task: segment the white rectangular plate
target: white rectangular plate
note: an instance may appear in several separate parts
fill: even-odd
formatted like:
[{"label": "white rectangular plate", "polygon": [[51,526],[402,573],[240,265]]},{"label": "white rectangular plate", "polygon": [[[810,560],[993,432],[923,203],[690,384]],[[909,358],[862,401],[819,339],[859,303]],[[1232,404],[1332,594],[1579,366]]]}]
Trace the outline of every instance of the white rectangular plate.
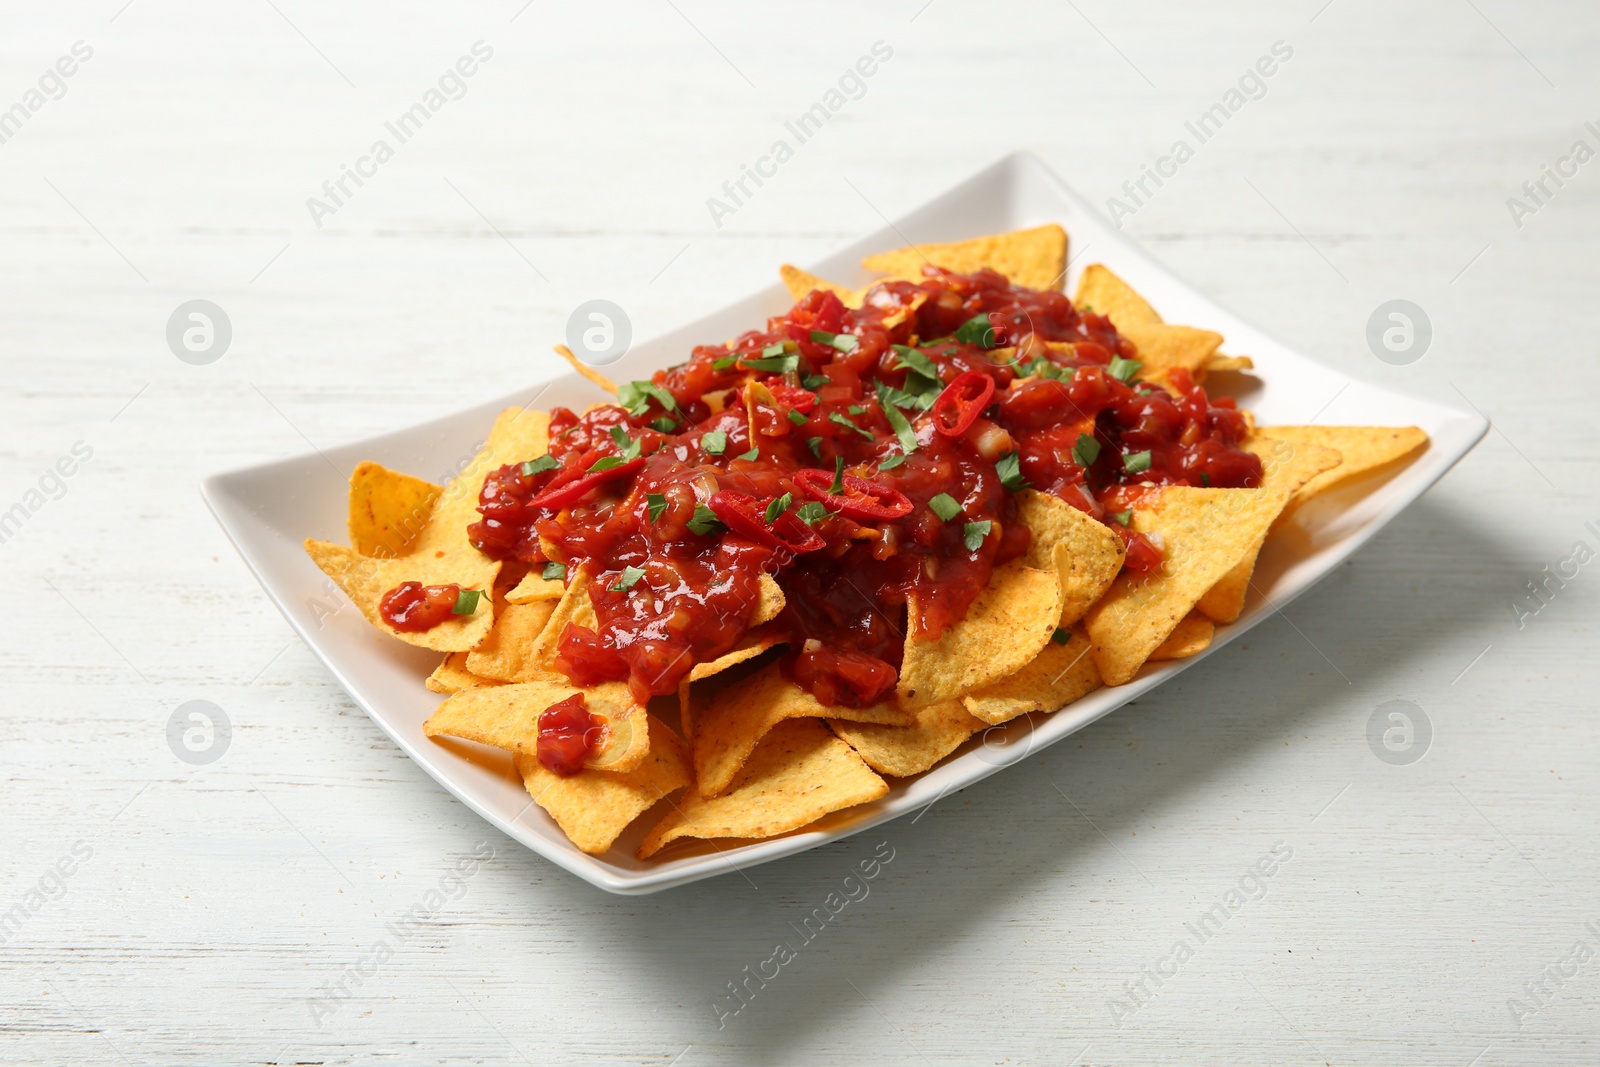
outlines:
[{"label": "white rectangular plate", "polygon": [[[423,736],[421,725],[441,700],[422,686],[439,657],[379,634],[348,606],[330,615],[317,604],[344,601],[301,549],[306,536],[344,542],[348,490],[342,475],[364,459],[437,481],[471,454],[501,408],[539,396],[539,406],[583,406],[597,399],[595,388],[575,374],[444,418],[339,448],[210,477],[201,490],[218,521],[285,617],[367,713],[437,781],[502,831],[579,877],[613,893],[644,894],[783,857],[844,837],[920,808],[1054,743],[1167,680],[1233,640],[1326,575],[1427,490],[1483,436],[1485,419],[1352,380],[1250,327],[1170,274],[1112,227],[1033,156],[1018,153],[1002,160],[916,210],[814,266],[819,275],[853,285],[869,280],[859,263],[864,255],[914,242],[955,240],[1052,222],[1060,222],[1070,235],[1069,294],[1084,264],[1102,261],[1149,299],[1168,321],[1215,329],[1227,338],[1225,351],[1254,357],[1257,383],[1239,398],[1264,423],[1419,425],[1432,439],[1425,453],[1390,477],[1321,498],[1298,514],[1306,536],[1275,539],[1262,554],[1255,583],[1262,589],[1235,624],[1219,628],[1207,654],[1146,668],[1131,684],[1098,690],[1056,714],[1025,717],[975,738],[940,766],[914,779],[896,780],[887,796],[790,835],[733,848],[700,843],[642,862],[633,858],[637,841],[661,807],[640,819],[606,856],[582,854],[529,798],[504,756],[470,760]],[[790,306],[786,290],[775,284],[708,317],[633,348],[606,373],[619,380],[648,377],[655,369],[683,361],[694,345],[733,336]]]}]

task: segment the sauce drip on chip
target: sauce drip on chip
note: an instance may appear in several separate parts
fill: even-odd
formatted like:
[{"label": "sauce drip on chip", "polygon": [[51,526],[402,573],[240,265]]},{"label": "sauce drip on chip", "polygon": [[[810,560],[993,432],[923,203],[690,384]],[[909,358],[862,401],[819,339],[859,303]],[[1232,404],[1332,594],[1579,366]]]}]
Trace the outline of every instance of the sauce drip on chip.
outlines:
[{"label": "sauce drip on chip", "polygon": [[786,606],[766,627],[788,645],[783,672],[825,705],[862,708],[894,693],[909,628],[931,641],[962,620],[997,568],[1026,554],[1031,534],[1018,517],[1017,494],[1031,486],[1108,525],[1126,545],[1125,568],[1148,572],[1161,566],[1160,546],[1128,526],[1128,511],[1151,485],[1251,489],[1261,484],[1262,460],[1240,447],[1250,427],[1231,399],[1213,399],[1181,368],[1167,369],[1159,383],[1140,380],[1139,350],[1106,319],[1056,291],[1018,287],[990,269],[960,275],[927,265],[921,281],[889,280],[869,289],[860,308],[848,308],[833,291],[815,289],[784,314],[726,344],[695,347],[687,362],[620,388],[616,403],[551,413],[548,456],[525,456],[488,474],[468,537],[490,559],[588,571],[595,626],[568,623],[558,636],[555,665],[579,686],[626,680],[637,701],[675,692],[692,667],[730,652],[756,623],[763,572],[777,580]]},{"label": "sauce drip on chip", "polygon": [[561,777],[570,777],[580,773],[587,759],[599,748],[604,728],[601,721],[588,712],[584,693],[576,693],[550,705],[537,719],[536,755],[539,762],[546,770]]}]

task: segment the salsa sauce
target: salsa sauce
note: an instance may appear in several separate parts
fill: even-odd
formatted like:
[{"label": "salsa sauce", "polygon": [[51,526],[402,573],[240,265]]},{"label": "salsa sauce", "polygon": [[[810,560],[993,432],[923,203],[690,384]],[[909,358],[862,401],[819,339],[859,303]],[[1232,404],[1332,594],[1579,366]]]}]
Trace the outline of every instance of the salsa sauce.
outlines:
[{"label": "salsa sauce", "polygon": [[1016,493],[1032,485],[1103,521],[1128,544],[1127,568],[1146,571],[1160,564],[1160,549],[1125,525],[1130,494],[1151,485],[1258,487],[1261,461],[1238,447],[1248,427],[1230,399],[1212,399],[1182,371],[1168,371],[1163,386],[1137,380],[1137,349],[1102,316],[1075,308],[1063,293],[1017,288],[992,270],[962,276],[928,266],[923,282],[882,282],[853,310],[823,290],[724,346],[698,346],[687,362],[623,387],[615,404],[552,412],[549,457],[506,465],[487,477],[470,539],[492,558],[588,569],[597,628],[569,624],[558,639],[558,665],[579,685],[627,679],[637,700],[673,692],[692,666],[732,650],[750,628],[765,571],[783,588],[788,605],[769,625],[787,644],[786,673],[825,704],[865,706],[893,692],[909,625],[931,640],[963,616],[996,567],[1026,552],[1031,534],[1017,519]]}]

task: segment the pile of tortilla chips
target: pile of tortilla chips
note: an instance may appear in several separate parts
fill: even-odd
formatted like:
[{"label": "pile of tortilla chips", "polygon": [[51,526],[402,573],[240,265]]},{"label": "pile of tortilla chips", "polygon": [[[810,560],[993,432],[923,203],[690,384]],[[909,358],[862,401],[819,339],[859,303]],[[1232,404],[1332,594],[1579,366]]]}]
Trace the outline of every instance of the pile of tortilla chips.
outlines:
[{"label": "pile of tortilla chips", "polygon": [[[1027,556],[999,568],[965,615],[936,641],[910,638],[894,696],[867,709],[824,706],[783,676],[776,661],[783,645],[761,625],[782,610],[783,591],[768,578],[744,643],[717,660],[694,666],[672,705],[641,707],[624,683],[577,687],[553,666],[557,640],[567,622],[594,624],[586,571],[577,568],[567,583],[488,559],[466,540],[485,475],[501,465],[547,453],[548,414],[511,408],[500,415],[480,453],[444,488],[366,462],[350,479],[350,548],[308,540],[307,551],[372,623],[398,639],[446,654],[426,686],[448,697],[422,729],[504,749],[532,797],[583,852],[604,854],[637,817],[654,812],[637,855],[647,858],[677,839],[760,839],[799,830],[834,812],[880,798],[890,789],[884,778],[918,775],[957,751],[974,734],[1024,714],[1053,712],[1104,685],[1126,684],[1148,663],[1194,656],[1210,645],[1217,625],[1236,621],[1249,597],[1256,558],[1270,533],[1309,498],[1404,461],[1428,444],[1419,428],[1297,426],[1257,427],[1245,446],[1263,458],[1264,482],[1258,489],[1159,488],[1134,509],[1129,524],[1163,549],[1163,566],[1151,574],[1122,573],[1123,543],[1108,527],[1054,497],[1026,489],[1019,505],[1033,540]],[[1166,372],[1181,367],[1194,378],[1252,369],[1249,357],[1222,355],[1220,334],[1165,322],[1148,302],[1103,265],[1090,265],[1083,274],[1074,303],[1106,316],[1138,347],[1144,379],[1166,386]],[[925,263],[966,274],[988,266],[1027,288],[1058,288],[1065,275],[1067,236],[1057,225],[951,243],[917,246],[871,256],[863,264],[887,277],[920,281]],[[536,757],[537,719],[552,704],[580,691],[605,728],[601,745],[575,777],[558,777]],[[419,633],[394,632],[377,611],[384,592],[407,580],[493,591],[475,611]],[[819,287],[858,307],[867,295],[785,265],[781,275],[796,299]]]}]

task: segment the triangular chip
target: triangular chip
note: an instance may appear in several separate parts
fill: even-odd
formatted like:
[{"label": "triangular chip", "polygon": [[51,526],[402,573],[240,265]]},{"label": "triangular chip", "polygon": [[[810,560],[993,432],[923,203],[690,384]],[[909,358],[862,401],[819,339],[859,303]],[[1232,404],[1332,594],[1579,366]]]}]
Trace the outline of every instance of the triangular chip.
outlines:
[{"label": "triangular chip", "polygon": [[1161,645],[1149,656],[1152,662],[1187,658],[1207,649],[1214,638],[1215,624],[1197,611],[1190,611]]},{"label": "triangular chip", "polygon": [[471,673],[466,666],[467,652],[452,652],[446,654],[445,658],[425,682],[425,687],[432,692],[447,695],[463,690],[484,686],[492,686],[503,684],[495,679],[480,677]]},{"label": "triangular chip", "polygon": [[1213,354],[1206,362],[1204,368],[1205,372],[1242,371],[1253,369],[1254,363],[1250,356],[1230,356],[1218,354]]},{"label": "triangular chip", "polygon": [[797,302],[801,300],[814,290],[822,290],[835,293],[846,307],[858,308],[863,304],[864,290],[856,290],[827,280],[791,265],[785,264],[780,269],[780,275],[793,300]]},{"label": "triangular chip", "polygon": [[497,611],[493,627],[483,642],[468,654],[466,664],[468,670],[475,675],[512,683],[552,679],[548,667],[533,658],[534,645],[550,620],[556,605],[554,601],[542,600],[524,604],[505,604]]},{"label": "triangular chip", "polygon": [[533,755],[519,754],[514,759],[530,796],[553,818],[570,840],[586,854],[603,854],[632,821],[667,795],[691,783],[688,749],[667,726],[652,717],[648,719],[649,752],[642,764],[627,772],[587,770],[571,777],[563,777],[546,770]]},{"label": "triangular chip", "polygon": [[1282,495],[1255,489],[1215,489],[1169,486],[1152,495],[1143,507],[1134,507],[1130,525],[1141,534],[1154,535],[1163,549],[1163,566],[1148,575],[1125,571],[1085,618],[1096,666],[1108,685],[1128,682],[1208,590],[1259,544],[1285,501]]},{"label": "triangular chip", "polygon": [[1125,554],[1123,541],[1103,523],[1054,496],[1030,489],[1018,494],[1019,517],[1032,534],[1029,550],[1021,562],[1036,569],[1057,571],[1062,588],[1063,604],[1058,626],[1069,627],[1078,621],[1102,595],[1121,570]]},{"label": "triangular chip", "polygon": [[1257,431],[1261,436],[1294,444],[1316,445],[1337,450],[1343,459],[1339,466],[1318,475],[1307,482],[1296,492],[1286,511],[1291,512],[1316,495],[1344,486],[1358,478],[1384,469],[1416,454],[1428,445],[1428,435],[1418,427],[1334,426],[1313,426],[1262,427]]},{"label": "triangular chip", "polygon": [[936,642],[917,636],[918,605],[914,594],[909,603],[910,627],[897,689],[903,703],[915,708],[960,697],[1022,668],[1045,646],[1060,620],[1063,592],[1057,572],[1039,570],[1015,561],[995,569],[986,587],[978,593],[962,619],[948,626]]},{"label": "triangular chip", "polygon": [[774,578],[765,572],[759,574],[759,600],[750,622],[752,627],[761,625],[777,617],[783,610],[786,605],[785,594]]},{"label": "triangular chip", "polygon": [[553,350],[573,367],[575,371],[603,390],[614,395],[618,393],[618,387],[606,376],[596,369],[583,362],[566,345],[556,345]]},{"label": "triangular chip", "polygon": [[728,684],[695,713],[691,742],[698,793],[712,797],[727,790],[764,737],[783,721],[801,718],[831,718],[882,724],[911,725],[912,713],[902,710],[892,699],[864,708],[825,706],[783,674],[779,663],[771,663],[750,677]]},{"label": "triangular chip", "polygon": [[351,547],[362,555],[385,558],[406,555],[426,525],[442,488],[432,483],[391,470],[373,462],[361,462],[353,471],[350,480],[348,527]]},{"label": "triangular chip", "polygon": [[658,825],[647,834],[638,851],[639,859],[647,858],[679,838],[765,838],[802,828],[829,813],[876,799],[887,793],[888,787],[845,742],[838,739],[817,719],[798,719],[785,722],[771,731],[745,765],[731,791],[708,799],[691,790]]},{"label": "triangular chip", "polygon": [[[1295,444],[1257,434],[1248,439],[1244,447],[1262,458],[1263,478],[1260,491],[1274,493],[1288,502],[1299,489],[1324,472],[1334,471],[1341,464],[1340,453],[1313,443]],[[1241,614],[1257,559],[1266,538],[1264,533],[1238,563],[1205,594],[1197,605],[1199,611],[1215,622],[1232,623]],[[1282,519],[1283,508],[1274,524]]]},{"label": "triangular chip", "polygon": [[535,664],[553,676],[561,675],[555,666],[560,638],[569,624],[598,630],[598,619],[588,592],[591,579],[590,569],[586,566],[573,573],[569,573],[569,583],[529,654]]},{"label": "triangular chip", "polygon": [[694,684],[710,678],[738,665],[754,659],[782,642],[781,636],[769,633],[750,632],[734,648],[714,660],[695,664],[679,682],[680,724],[685,737],[692,740],[694,733],[694,717],[691,700]]},{"label": "triangular chip", "polygon": [[1017,286],[1035,289],[1060,289],[1064,277],[1068,236],[1059,225],[1049,224],[1031,229],[1014,231],[950,243],[917,245],[872,255],[862,261],[866,268],[888,274],[893,278],[917,282],[923,279],[922,267],[928,263],[960,274],[969,274],[986,267],[1001,273]]},{"label": "triangular chip", "polygon": [[451,618],[428,630],[407,633],[393,630],[381,617],[378,604],[389,591],[407,580],[429,585],[458,584],[463,588],[490,592],[501,564],[488,558],[467,540],[467,527],[479,519],[478,497],[484,478],[492,470],[507,463],[539,456],[547,452],[549,416],[545,412],[510,408],[500,414],[485,446],[450,484],[441,491],[426,522],[406,555],[387,559],[367,557],[353,549],[308,539],[304,546],[315,563],[332,578],[373,625],[407,643],[440,651],[468,651],[484,640],[492,624],[493,608],[489,598],[481,599],[476,613]]},{"label": "triangular chip", "polygon": [[548,578],[542,577],[542,568],[536,566],[527,573],[517,585],[507,592],[505,598],[509,604],[524,604],[542,600],[559,601],[566,590],[562,579]]},{"label": "triangular chip", "polygon": [[587,710],[607,727],[601,748],[586,761],[584,767],[620,771],[630,770],[642,763],[649,748],[646,709],[634,702],[626,683],[609,683],[584,689],[554,680],[461,690],[448,698],[423,725],[424,735],[431,737],[443,734],[536,756],[539,717],[553,704],[582,692]]},{"label": "triangular chip", "polygon": [[1139,324],[1158,324],[1163,321],[1150,304],[1108,268],[1101,264],[1091,264],[1083,272],[1073,304],[1081,310],[1088,310],[1111,319],[1119,330]]},{"label": "triangular chip", "polygon": [[827,722],[833,731],[853,748],[869,766],[880,773],[900,777],[918,774],[932,767],[986,725],[966,711],[961,701],[947,701],[920,709],[915,714],[915,724],[908,726],[892,726],[834,720]]},{"label": "triangular chip", "polygon": [[1138,373],[1143,378],[1176,368],[1182,368],[1193,373],[1201,372],[1214,357],[1223,340],[1222,336],[1212,331],[1186,326],[1159,324],[1136,323],[1125,326],[1117,324],[1118,332],[1133,342],[1138,350],[1137,359],[1142,365]]},{"label": "triangular chip", "polygon": [[1090,651],[1089,640],[1079,628],[1068,631],[1066,642],[1052,641],[1029,663],[1018,672],[964,698],[965,709],[974,717],[987,724],[998,724],[1031,712],[1053,712],[1099,688],[1102,682]]}]

